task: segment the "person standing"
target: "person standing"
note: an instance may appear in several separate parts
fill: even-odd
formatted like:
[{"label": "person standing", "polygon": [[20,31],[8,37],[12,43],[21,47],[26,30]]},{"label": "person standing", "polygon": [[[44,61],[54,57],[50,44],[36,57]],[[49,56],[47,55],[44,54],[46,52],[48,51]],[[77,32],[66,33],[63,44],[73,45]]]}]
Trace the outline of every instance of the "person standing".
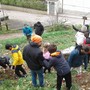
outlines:
[{"label": "person standing", "polygon": [[[16,45],[6,44],[5,47],[5,49],[10,50],[12,55],[13,61],[14,59],[12,66],[14,69],[15,67],[15,74],[19,77],[25,77],[26,76],[26,72],[22,66],[24,64],[24,60],[23,59],[22,54],[18,45]],[[21,71],[22,73],[23,74],[20,73]]]},{"label": "person standing", "polygon": [[43,32],[44,32],[44,28],[42,24],[40,24],[42,23],[38,21],[38,22],[34,24],[35,34],[40,35],[38,36],[42,36]]},{"label": "person standing", "polygon": [[62,82],[63,78],[65,78],[66,83],[66,87],[67,89],[65,90],[70,90],[72,85],[72,80],[71,73],[69,65],[62,54],[60,50],[59,52],[57,49],[57,46],[55,44],[51,44],[48,48],[48,50],[50,53],[51,58],[50,59],[49,63],[47,63],[47,68],[49,68],[53,66],[57,73],[57,90],[61,90]]},{"label": "person standing", "polygon": [[22,29],[24,34],[27,38],[27,39],[29,42],[32,34],[32,29],[29,25],[25,24],[24,23],[24,27]]},{"label": "person standing", "polygon": [[44,85],[43,69],[43,59],[44,61],[43,53],[40,48],[40,47],[42,43],[42,37],[41,37],[38,35],[32,35],[31,38],[31,42],[27,45],[24,47],[23,53],[23,57],[27,64],[30,69],[32,78],[32,83],[34,87],[37,87],[38,86],[37,81],[37,77],[38,75],[39,82],[39,86],[43,87]]},{"label": "person standing", "polygon": [[[49,62],[50,54],[48,50],[48,48],[50,44],[49,42],[45,43],[44,42],[43,49],[43,56],[45,59],[46,60]],[[45,66],[44,68],[44,72],[45,74],[47,69],[49,74],[51,71],[51,69],[49,67],[48,70]]]}]

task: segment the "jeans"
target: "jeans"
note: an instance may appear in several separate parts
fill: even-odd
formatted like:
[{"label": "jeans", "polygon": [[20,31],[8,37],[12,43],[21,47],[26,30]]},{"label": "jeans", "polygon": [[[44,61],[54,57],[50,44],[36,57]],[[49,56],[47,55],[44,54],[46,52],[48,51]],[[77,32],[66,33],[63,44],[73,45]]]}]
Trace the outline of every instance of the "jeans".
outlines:
[{"label": "jeans", "polygon": [[83,60],[84,66],[85,71],[86,70],[88,66],[88,55],[86,54],[84,55],[83,56],[84,62]]},{"label": "jeans", "polygon": [[32,80],[32,82],[35,87],[38,86],[37,83],[37,77],[38,75],[39,83],[39,84],[42,88],[44,85],[44,80],[43,73],[43,69],[39,69],[41,70],[31,70]]}]

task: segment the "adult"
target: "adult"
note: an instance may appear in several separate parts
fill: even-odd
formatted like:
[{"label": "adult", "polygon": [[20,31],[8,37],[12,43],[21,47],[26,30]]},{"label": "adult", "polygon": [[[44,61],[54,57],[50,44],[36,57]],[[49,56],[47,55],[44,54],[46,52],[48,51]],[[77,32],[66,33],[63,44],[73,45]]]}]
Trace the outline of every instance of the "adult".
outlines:
[{"label": "adult", "polygon": [[38,74],[39,84],[42,88],[44,85],[43,69],[43,59],[44,61],[43,53],[40,48],[40,47],[42,43],[42,37],[41,37],[38,35],[32,35],[31,38],[31,42],[27,45],[24,47],[23,53],[23,57],[27,64],[30,69],[31,73],[33,86],[37,87],[38,86],[37,81],[37,76]]},{"label": "adult", "polygon": [[44,30],[44,28],[42,24],[40,24],[42,23],[38,21],[38,22],[34,24],[35,34],[39,35],[40,36],[43,34]]}]

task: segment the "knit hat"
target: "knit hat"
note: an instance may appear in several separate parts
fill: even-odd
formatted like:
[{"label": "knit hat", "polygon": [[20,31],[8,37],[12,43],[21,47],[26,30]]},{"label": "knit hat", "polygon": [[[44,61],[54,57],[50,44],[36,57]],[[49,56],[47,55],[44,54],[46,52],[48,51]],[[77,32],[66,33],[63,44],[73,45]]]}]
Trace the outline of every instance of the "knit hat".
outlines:
[{"label": "knit hat", "polygon": [[84,24],[81,28],[81,31],[87,31],[87,28]]},{"label": "knit hat", "polygon": [[37,43],[41,42],[42,41],[42,37],[38,35],[32,35],[31,37],[31,41]]}]

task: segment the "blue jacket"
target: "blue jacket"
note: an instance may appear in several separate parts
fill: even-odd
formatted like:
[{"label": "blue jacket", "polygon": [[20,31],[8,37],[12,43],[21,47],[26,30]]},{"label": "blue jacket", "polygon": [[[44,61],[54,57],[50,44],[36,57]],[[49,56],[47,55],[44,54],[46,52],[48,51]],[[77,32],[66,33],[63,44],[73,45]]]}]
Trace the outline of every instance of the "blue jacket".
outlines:
[{"label": "blue jacket", "polygon": [[85,63],[84,61],[86,67],[87,65],[86,61],[87,63],[87,55],[83,54],[81,54],[79,49],[74,49],[69,56],[67,62],[68,60],[68,62],[71,68],[72,67],[78,67],[82,65],[83,60],[85,60]]},{"label": "blue jacket", "polygon": [[54,68],[57,72],[57,74],[61,76],[66,74],[70,72],[70,68],[69,65],[65,59],[60,51],[58,51],[56,52],[51,54],[51,57],[49,61],[49,64],[46,65],[50,68],[52,65]]},{"label": "blue jacket", "polygon": [[30,26],[26,26],[22,28],[24,35],[27,35],[25,36],[30,35],[31,37],[32,33],[32,28]]}]

